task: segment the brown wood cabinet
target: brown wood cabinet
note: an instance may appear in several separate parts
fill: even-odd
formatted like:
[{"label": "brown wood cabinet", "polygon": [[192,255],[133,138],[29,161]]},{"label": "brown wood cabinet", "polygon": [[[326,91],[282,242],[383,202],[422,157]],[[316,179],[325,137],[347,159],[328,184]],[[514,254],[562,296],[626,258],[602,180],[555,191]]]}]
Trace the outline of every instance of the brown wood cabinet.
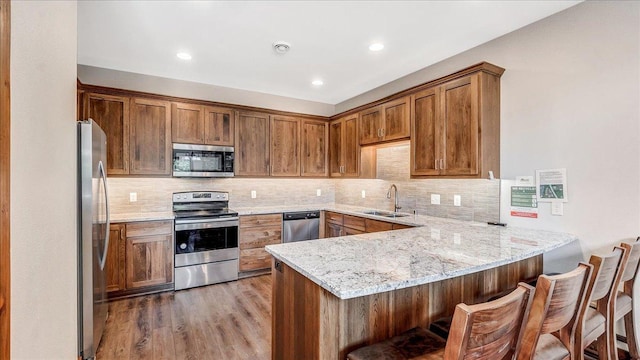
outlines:
[{"label": "brown wood cabinet", "polygon": [[129,111],[130,99],[127,97],[106,95],[94,93],[88,93],[84,95],[83,118],[86,119],[90,118],[94,120],[105,133],[107,140],[107,175],[118,175],[129,174]]},{"label": "brown wood cabinet", "polygon": [[172,142],[176,143],[199,144],[225,146],[233,146],[234,138],[235,114],[233,110],[225,108],[182,103],[172,103]]},{"label": "brown wood cabinet", "polygon": [[239,268],[240,272],[267,269],[271,267],[271,255],[263,248],[267,245],[281,243],[282,239],[282,214],[270,214],[266,215],[248,215],[239,217],[239,246],[240,250],[239,263]]},{"label": "brown wood cabinet", "polygon": [[268,176],[270,164],[270,117],[267,113],[247,112],[239,112],[236,117],[237,121],[235,127],[235,164],[234,171],[236,176]]},{"label": "brown wood cabinet", "polygon": [[174,268],[173,261],[174,257],[173,246],[173,230],[172,221],[150,221],[146,222],[127,223],[126,228],[126,285],[127,289],[138,289],[148,287],[173,283],[173,276]]},{"label": "brown wood cabinet", "polygon": [[144,175],[171,175],[171,119],[170,102],[139,98],[135,98],[131,100],[130,112],[130,159],[131,161],[129,174]]},{"label": "brown wood cabinet", "polygon": [[360,145],[366,145],[408,138],[410,137],[410,97],[407,96],[399,99],[393,100],[360,112],[359,123],[359,141]]},{"label": "brown wood cabinet", "polygon": [[488,177],[488,171],[493,171],[495,177],[499,177],[499,96],[500,92],[499,81],[500,75],[480,71],[419,92],[411,96],[412,109],[411,118],[411,176]]},{"label": "brown wood cabinet", "polygon": [[275,115],[271,116],[270,127],[270,135],[271,141],[270,150],[271,152],[270,157],[271,161],[270,172],[270,176],[300,176],[300,120],[296,118]]},{"label": "brown wood cabinet", "polygon": [[107,293],[111,293],[125,290],[126,286],[125,277],[125,267],[126,237],[125,224],[119,223],[110,225],[109,242],[105,267],[106,277],[106,289]]},{"label": "brown wood cabinet", "polygon": [[342,214],[328,211],[325,214],[325,237],[334,237],[376,232],[397,229],[409,228],[413,226],[399,224],[351,215]]},{"label": "brown wood cabinet", "polygon": [[330,151],[330,170],[331,176],[338,177],[359,177],[360,155],[360,147],[358,143],[358,115],[354,114],[331,122],[329,131]]},{"label": "brown wood cabinet", "polygon": [[328,176],[329,172],[328,167],[328,154],[329,126],[327,122],[314,120],[302,119],[301,124],[301,176]]}]

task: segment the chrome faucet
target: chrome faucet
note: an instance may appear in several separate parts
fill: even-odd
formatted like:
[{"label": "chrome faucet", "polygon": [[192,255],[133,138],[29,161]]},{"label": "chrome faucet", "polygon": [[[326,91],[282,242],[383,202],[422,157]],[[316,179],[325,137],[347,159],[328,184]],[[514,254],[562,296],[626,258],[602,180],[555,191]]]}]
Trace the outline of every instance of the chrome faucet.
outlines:
[{"label": "chrome faucet", "polygon": [[395,199],[394,208],[394,212],[398,212],[397,211],[402,208],[398,205],[398,190],[396,185],[394,184],[392,184],[387,193],[386,196],[389,200],[391,197],[391,190],[394,189],[394,201]]}]

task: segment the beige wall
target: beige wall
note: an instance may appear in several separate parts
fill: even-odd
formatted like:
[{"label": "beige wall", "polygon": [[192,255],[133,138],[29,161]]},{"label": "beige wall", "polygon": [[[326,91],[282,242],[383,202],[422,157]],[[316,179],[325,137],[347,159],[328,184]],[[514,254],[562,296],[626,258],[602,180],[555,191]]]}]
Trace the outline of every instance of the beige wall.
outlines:
[{"label": "beige wall", "polygon": [[74,359],[77,353],[76,204],[76,130],[75,121],[76,77],[76,2],[11,1],[11,12],[11,215],[11,359]]},{"label": "beige wall", "polygon": [[337,105],[337,111],[342,111],[479,62],[488,61],[506,69],[501,81],[501,174],[504,179],[512,179],[518,175],[535,175],[535,169],[567,168],[570,201],[564,207],[564,216],[551,216],[549,204],[541,204],[539,220],[508,220],[515,225],[576,233],[579,237],[584,254],[606,251],[621,241],[635,239],[640,233],[640,80],[640,1],[590,1],[586,2],[381,87]]}]

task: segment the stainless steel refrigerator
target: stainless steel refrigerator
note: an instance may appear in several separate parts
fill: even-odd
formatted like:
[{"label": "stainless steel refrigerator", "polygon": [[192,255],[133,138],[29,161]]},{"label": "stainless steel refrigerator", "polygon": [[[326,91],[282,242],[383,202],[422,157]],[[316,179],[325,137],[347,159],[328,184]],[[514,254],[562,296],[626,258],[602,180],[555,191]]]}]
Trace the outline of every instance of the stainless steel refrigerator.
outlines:
[{"label": "stainless steel refrigerator", "polygon": [[107,317],[106,286],[106,279],[105,268],[109,242],[109,210],[107,192],[106,169],[107,165],[106,152],[107,147],[105,134],[102,130],[92,119],[78,122],[78,241],[78,324],[79,356],[83,359],[94,359],[104,329]]}]

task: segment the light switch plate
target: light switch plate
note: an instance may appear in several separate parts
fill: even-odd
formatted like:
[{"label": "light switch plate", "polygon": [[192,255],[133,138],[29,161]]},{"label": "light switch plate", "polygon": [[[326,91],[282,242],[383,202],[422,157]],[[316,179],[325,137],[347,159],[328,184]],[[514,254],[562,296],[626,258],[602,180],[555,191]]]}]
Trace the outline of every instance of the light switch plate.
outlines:
[{"label": "light switch plate", "polygon": [[461,206],[461,196],[456,194],[455,196],[454,194],[454,206]]},{"label": "light switch plate", "polygon": [[319,196],[323,195],[322,194],[321,189],[317,189],[316,191],[316,195]]},{"label": "light switch plate", "polygon": [[251,193],[251,198],[254,199],[257,197],[257,194],[255,190],[252,190]]},{"label": "light switch plate", "polygon": [[137,194],[136,192],[132,192],[128,195],[130,195],[130,197],[129,201],[132,202],[137,202]]},{"label": "light switch plate", "polygon": [[366,197],[365,190],[362,190],[361,193],[361,197],[364,198]]},{"label": "light switch plate", "polygon": [[563,214],[563,202],[559,202],[555,201],[551,203],[551,211],[552,215],[562,216]]},{"label": "light switch plate", "polygon": [[440,203],[440,195],[438,194],[431,194],[431,204],[439,205]]}]

